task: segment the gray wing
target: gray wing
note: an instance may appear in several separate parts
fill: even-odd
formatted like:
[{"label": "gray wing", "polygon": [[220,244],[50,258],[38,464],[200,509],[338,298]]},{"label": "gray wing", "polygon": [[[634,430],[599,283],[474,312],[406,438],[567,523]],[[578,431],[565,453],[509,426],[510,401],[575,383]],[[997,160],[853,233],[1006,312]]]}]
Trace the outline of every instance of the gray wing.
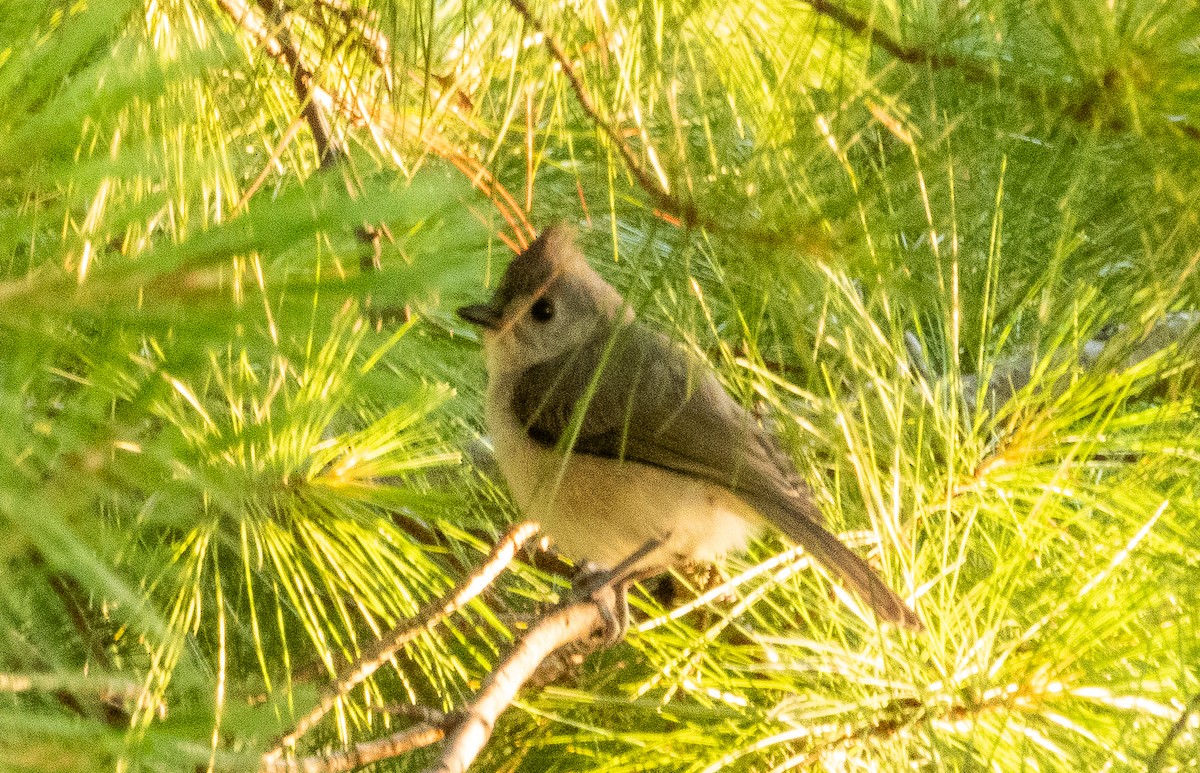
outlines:
[{"label": "gray wing", "polygon": [[[606,331],[575,351],[529,369],[515,387],[513,408],[532,438],[548,446],[560,446],[581,453],[653,465],[725,486],[736,492],[767,490],[789,491],[800,486],[794,472],[779,462],[781,455],[773,441],[723,389],[709,370],[662,336],[637,325],[627,325],[612,333]],[[820,518],[814,507],[809,516]]]},{"label": "gray wing", "polygon": [[865,562],[821,526],[822,519],[808,492],[775,442],[723,389],[713,374],[666,338],[635,324],[602,332],[577,350],[529,369],[516,385],[512,408],[533,439],[545,445],[608,458],[644,463],[704,480],[729,488],[870,602],[883,619],[920,628],[917,618]]}]

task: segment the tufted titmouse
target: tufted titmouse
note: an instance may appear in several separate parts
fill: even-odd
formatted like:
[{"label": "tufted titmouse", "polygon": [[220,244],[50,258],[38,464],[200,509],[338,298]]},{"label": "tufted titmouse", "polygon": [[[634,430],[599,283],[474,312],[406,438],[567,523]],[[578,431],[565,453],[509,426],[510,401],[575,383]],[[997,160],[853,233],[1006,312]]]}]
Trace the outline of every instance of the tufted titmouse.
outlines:
[{"label": "tufted titmouse", "polygon": [[866,600],[884,621],[920,629],[920,620],[863,560],[822,526],[822,515],[777,443],[722,387],[709,369],[665,337],[635,322],[631,307],[585,262],[568,227],[549,227],[510,264],[490,303],[459,308],[459,316],[482,327],[488,382],[484,411],[497,461],[520,507],[543,526],[565,555],[629,573],[664,568],[684,559],[712,560],[744,545],[766,520],[798,544]]}]

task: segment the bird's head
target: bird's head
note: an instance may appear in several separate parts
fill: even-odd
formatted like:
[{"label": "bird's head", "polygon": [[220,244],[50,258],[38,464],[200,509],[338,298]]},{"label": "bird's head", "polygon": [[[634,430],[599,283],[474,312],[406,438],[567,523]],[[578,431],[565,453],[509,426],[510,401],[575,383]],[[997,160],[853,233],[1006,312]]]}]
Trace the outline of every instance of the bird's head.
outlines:
[{"label": "bird's head", "polygon": [[548,228],[509,264],[498,288],[488,303],[465,306],[457,310],[460,317],[482,328],[489,373],[515,373],[573,350],[596,334],[602,327],[632,315],[619,293],[588,265],[576,243],[574,231],[569,226],[557,225]]}]

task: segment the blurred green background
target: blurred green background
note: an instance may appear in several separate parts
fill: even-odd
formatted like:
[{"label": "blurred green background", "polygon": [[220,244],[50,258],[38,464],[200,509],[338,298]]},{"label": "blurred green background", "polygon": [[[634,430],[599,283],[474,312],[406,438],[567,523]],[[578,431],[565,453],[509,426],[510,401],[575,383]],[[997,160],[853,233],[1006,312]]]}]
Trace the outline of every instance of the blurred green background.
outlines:
[{"label": "blurred green background", "polygon": [[[393,2],[389,0],[83,0],[40,3],[0,0],[0,732],[3,770],[248,770],[366,647],[468,574],[517,514],[501,483],[467,459],[482,435],[479,343],[451,310],[491,291],[514,249],[552,221],[575,223],[591,262],[653,322],[714,364],[729,389],[778,431],[829,518],[920,611],[924,635],[884,631],[810,568],[770,560],[784,545],[773,536],[715,570],[689,569],[636,595],[631,637],[520,697],[475,766],[478,771],[1193,770],[1200,764],[1200,554],[1196,312],[1200,291],[1200,9],[1171,0],[788,1],[630,0]],[[462,706],[526,624],[568,587],[531,551],[484,596],[419,638],[339,705],[296,751],[316,756],[412,724],[389,706]],[[429,749],[380,763],[375,770],[420,770],[432,760]]]}]

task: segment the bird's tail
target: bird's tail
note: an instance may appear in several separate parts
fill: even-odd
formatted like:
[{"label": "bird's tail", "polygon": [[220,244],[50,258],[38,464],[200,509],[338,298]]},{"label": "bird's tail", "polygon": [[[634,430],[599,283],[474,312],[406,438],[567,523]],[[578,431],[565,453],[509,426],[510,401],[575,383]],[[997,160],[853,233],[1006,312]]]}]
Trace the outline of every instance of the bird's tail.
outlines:
[{"label": "bird's tail", "polygon": [[751,499],[751,504],[792,541],[799,545],[867,602],[879,617],[888,622],[921,631],[924,627],[916,614],[879,576],[867,563],[818,522],[819,514],[807,514],[801,506],[792,506],[799,503],[770,501],[755,501]]}]

